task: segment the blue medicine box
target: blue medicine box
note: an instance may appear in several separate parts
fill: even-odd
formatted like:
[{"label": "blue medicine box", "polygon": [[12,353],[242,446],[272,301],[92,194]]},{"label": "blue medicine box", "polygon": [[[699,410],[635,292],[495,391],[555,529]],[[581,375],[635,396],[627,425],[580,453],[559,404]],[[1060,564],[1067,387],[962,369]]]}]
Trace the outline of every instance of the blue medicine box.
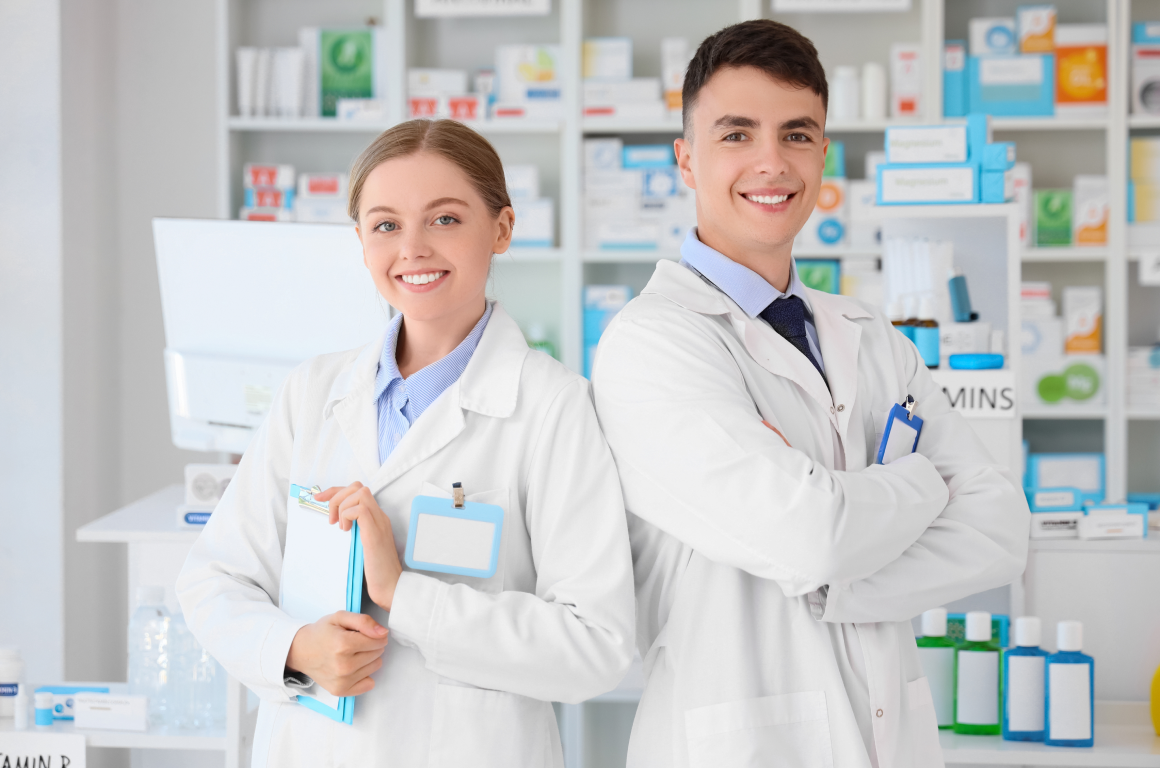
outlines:
[{"label": "blue medicine box", "polygon": [[984,113],[973,112],[967,115],[968,160],[975,162],[980,162],[986,146],[992,142],[992,133],[990,116]]},{"label": "blue medicine box", "polygon": [[1055,487],[1051,488],[1026,488],[1025,492],[1031,512],[1073,512],[1084,511],[1085,493],[1076,488],[1064,487]]},{"label": "blue medicine box", "polygon": [[627,305],[633,295],[633,289],[627,285],[588,285],[584,287],[583,300],[583,310],[584,376],[590,377],[592,363],[601,335],[616,314]]},{"label": "blue medicine box", "polygon": [[1160,43],[1160,22],[1137,22],[1132,25],[1132,42],[1141,44],[1152,43]]},{"label": "blue medicine box", "polygon": [[966,61],[967,45],[963,40],[948,40],[944,42],[943,61],[944,117],[962,117],[968,114],[968,98]]},{"label": "blue medicine box", "polygon": [[1028,54],[1015,56],[968,57],[968,101],[969,111],[1001,116],[1054,116],[1054,54]]},{"label": "blue medicine box", "polygon": [[982,171],[1005,171],[1013,168],[1016,160],[1016,148],[1014,142],[998,142],[983,145]]},{"label": "blue medicine box", "polygon": [[1148,506],[1149,510],[1157,510],[1160,506],[1160,493],[1127,493],[1127,499],[1129,503],[1142,503]]},{"label": "blue medicine box", "polygon": [[992,171],[984,170],[981,174],[981,203],[1003,203],[1013,199],[1013,178],[1009,177],[1010,171]]},{"label": "blue medicine box", "polygon": [[[1053,488],[1065,487],[1078,488],[1083,496],[1082,503],[1076,508],[1081,510],[1084,502],[1103,503],[1106,492],[1106,477],[1105,456],[1101,453],[1039,453],[1030,455],[1028,466],[1028,487],[1030,491]],[[1055,482],[1064,479],[1071,484],[1066,486],[1061,482]]]},{"label": "blue medicine box", "polygon": [[980,168],[977,162],[948,164],[880,164],[878,168],[876,205],[888,205],[969,204],[980,202]]},{"label": "blue medicine box", "polygon": [[666,167],[675,165],[675,161],[672,144],[659,144],[655,145],[632,145],[623,147],[622,156],[622,167],[626,169],[635,168],[653,168]]}]

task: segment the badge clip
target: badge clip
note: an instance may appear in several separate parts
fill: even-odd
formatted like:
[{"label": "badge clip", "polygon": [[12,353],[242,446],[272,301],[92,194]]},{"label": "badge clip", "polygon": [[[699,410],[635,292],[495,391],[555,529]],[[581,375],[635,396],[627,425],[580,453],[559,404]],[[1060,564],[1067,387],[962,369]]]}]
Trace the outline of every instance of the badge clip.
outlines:
[{"label": "badge clip", "polygon": [[455,482],[452,484],[453,494],[453,507],[456,509],[464,509],[465,505],[465,494],[461,482]]}]

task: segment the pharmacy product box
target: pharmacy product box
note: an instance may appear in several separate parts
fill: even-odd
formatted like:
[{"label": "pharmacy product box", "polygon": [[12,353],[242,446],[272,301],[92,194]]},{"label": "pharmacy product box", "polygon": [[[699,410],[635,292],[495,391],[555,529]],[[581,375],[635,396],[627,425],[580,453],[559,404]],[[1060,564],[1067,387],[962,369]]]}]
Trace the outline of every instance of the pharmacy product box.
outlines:
[{"label": "pharmacy product box", "polygon": [[662,79],[663,94],[667,109],[672,112],[679,112],[682,108],[682,98],[683,84],[687,67],[691,57],[688,42],[685,38],[662,38],[661,43]]},{"label": "pharmacy product box", "polygon": [[627,121],[635,121],[644,122],[662,120],[667,113],[663,102],[658,100],[643,102],[606,105],[588,105],[583,108],[583,116],[595,118],[614,118]]},{"label": "pharmacy product box", "polygon": [[506,188],[510,198],[514,200],[532,200],[540,197],[538,166],[531,164],[505,164],[504,169]]},{"label": "pharmacy product box", "polygon": [[991,117],[985,113],[974,112],[967,115],[967,125],[968,159],[974,162],[979,162],[987,144],[993,143],[993,137]]},{"label": "pharmacy product box", "polygon": [[584,39],[582,50],[582,77],[586,80],[627,80],[632,78],[632,60],[633,48],[632,39],[628,37],[601,37]]},{"label": "pharmacy product box", "polygon": [[1132,24],[1132,43],[1156,43],[1160,44],[1160,22],[1137,22]]},{"label": "pharmacy product box", "polygon": [[659,78],[637,78],[623,81],[584,81],[582,90],[583,106],[587,108],[592,106],[615,105],[628,105],[643,102],[661,102],[661,83]]},{"label": "pharmacy product box", "polygon": [[1013,168],[1016,160],[1016,148],[1014,142],[998,142],[984,145],[981,161],[983,171],[1005,171]]},{"label": "pharmacy product box", "polygon": [[1036,246],[1064,246],[1071,245],[1072,229],[1072,190],[1036,190],[1033,194],[1034,222],[1034,237]]},{"label": "pharmacy product box", "polygon": [[825,161],[823,169],[823,177],[846,177],[845,146],[842,141],[835,140],[831,140],[825,155]]},{"label": "pharmacy product box", "polygon": [[848,183],[845,178],[835,177],[824,177],[819,188],[818,198],[815,207],[815,212],[845,220],[848,191]]},{"label": "pharmacy product box", "polygon": [[1073,213],[1072,220],[1073,232],[1072,241],[1077,246],[1106,244],[1107,240],[1109,213],[1109,202],[1107,177],[1100,175],[1076,175],[1073,184]]},{"label": "pharmacy product box", "polygon": [[943,61],[944,117],[962,117],[966,115],[968,107],[966,62],[967,52],[966,42],[959,40],[949,40],[944,42]]},{"label": "pharmacy product box", "polygon": [[1132,45],[1131,58],[1132,112],[1136,114],[1160,113],[1160,44]]},{"label": "pharmacy product box", "polygon": [[896,43],[891,46],[890,61],[891,88],[890,113],[892,117],[918,117],[921,113],[922,93],[921,48],[920,44]]},{"label": "pharmacy product box", "polygon": [[654,250],[658,248],[661,235],[659,222],[649,222],[632,220],[628,221],[608,220],[597,224],[596,231],[596,240],[598,248],[610,250]]},{"label": "pharmacy product box", "polygon": [[459,95],[468,93],[468,74],[466,70],[453,69],[409,68],[408,73],[408,96],[430,96]]},{"label": "pharmacy product box", "polygon": [[1108,76],[1107,63],[1108,26],[1097,24],[1060,24],[1055,29],[1055,87],[1056,115],[1100,114],[1106,112]]},{"label": "pharmacy product box", "polygon": [[253,208],[242,206],[239,211],[238,219],[246,221],[288,222],[296,220],[293,210],[282,208]]},{"label": "pharmacy product box", "polygon": [[386,122],[386,104],[384,100],[372,98],[337,98],[336,103],[336,119],[348,121],[373,121]]},{"label": "pharmacy product box", "polygon": [[1053,488],[1030,488],[1026,490],[1029,506],[1032,512],[1040,513],[1047,512],[1078,512],[1082,515],[1086,499],[1084,493],[1077,488],[1067,487],[1055,487]]},{"label": "pharmacy product box", "polygon": [[448,116],[454,120],[465,122],[484,119],[486,106],[481,96],[477,94],[465,94],[467,95],[450,96],[446,98]]},{"label": "pharmacy product box", "polygon": [[293,208],[295,189],[281,189],[273,187],[245,187],[244,192],[244,206],[248,208],[283,208],[288,209]]},{"label": "pharmacy product box", "polygon": [[344,173],[304,173],[299,175],[297,193],[299,199],[307,197],[342,198],[344,203],[348,192],[349,176]]},{"label": "pharmacy product box", "polygon": [[1082,510],[1083,504],[1089,502],[1102,503],[1105,496],[1105,458],[1103,453],[1035,453],[1028,456],[1028,481],[1030,489],[1074,488],[1080,491],[1082,498],[1077,508]]},{"label": "pharmacy product box", "polygon": [[664,167],[642,169],[642,182],[641,193],[643,198],[668,198],[679,194],[684,185],[680,177],[677,167],[675,165]]},{"label": "pharmacy product box", "polygon": [[659,144],[655,145],[632,145],[623,147],[622,166],[627,169],[664,167],[675,165],[672,144]]},{"label": "pharmacy product box", "polygon": [[1004,56],[1016,54],[1016,19],[1011,17],[990,17],[969,19],[969,34],[970,56]]},{"label": "pharmacy product box", "polygon": [[612,319],[631,299],[633,295],[632,287],[625,285],[589,285],[584,287],[583,302],[583,335],[585,350],[584,375],[590,378],[592,362],[597,345],[602,334]]},{"label": "pharmacy product box", "polygon": [[1136,182],[1153,183],[1160,182],[1160,137],[1133,137],[1130,141],[1130,178]]},{"label": "pharmacy product box", "polygon": [[[1126,495],[1129,503],[1142,503],[1146,505],[1150,512],[1160,508],[1160,493],[1138,492],[1131,492]],[[1153,524],[1151,527],[1155,527]]]},{"label": "pharmacy product box", "polygon": [[543,99],[536,101],[510,102],[496,102],[492,110],[492,118],[498,120],[534,120],[557,121],[563,119],[563,105],[559,99]]},{"label": "pharmacy product box", "polygon": [[1127,358],[1127,404],[1132,407],[1156,409],[1160,409],[1160,345],[1149,347],[1129,347]]},{"label": "pharmacy product box", "polygon": [[847,239],[850,246],[858,248],[878,248],[881,244],[881,218],[876,205],[877,185],[873,180],[855,180],[847,182]]},{"label": "pharmacy product box", "polygon": [[147,697],[143,695],[88,693],[78,693],[75,698],[74,711],[75,727],[79,729],[134,731],[142,732],[148,730]]},{"label": "pharmacy product box", "polygon": [[300,196],[295,200],[294,220],[301,223],[336,223],[348,224],[352,221],[348,213],[348,206],[346,196],[331,196],[327,197],[317,196]]},{"label": "pharmacy product box", "polygon": [[1024,317],[1021,322],[1021,346],[1022,354],[1025,360],[1036,359],[1048,360],[1053,365],[1058,363],[1063,353],[1063,320],[1057,317],[1031,318]]},{"label": "pharmacy product box", "polygon": [[1004,203],[1014,199],[1014,174],[1012,170],[1000,171],[985,170],[981,174],[980,191],[981,203]]},{"label": "pharmacy product box", "polygon": [[237,471],[237,465],[229,463],[212,464],[200,463],[185,464],[184,473],[184,503],[188,505],[206,507],[212,510],[221,499]]},{"label": "pharmacy product box", "polygon": [[1064,355],[1053,359],[1049,357],[1025,358],[1022,366],[1020,386],[1023,404],[1044,407],[1050,407],[1062,413],[1084,406],[1089,407],[1105,404],[1106,361],[1102,355],[1086,355]]},{"label": "pharmacy product box", "polygon": [[896,165],[887,163],[878,167],[877,185],[878,189],[877,205],[938,204],[954,204],[975,203],[979,201],[979,165],[974,163],[932,165]]},{"label": "pharmacy product box", "polygon": [[1067,286],[1063,288],[1062,303],[1064,322],[1064,350],[1066,354],[1098,354],[1102,352],[1102,289],[1098,286]]},{"label": "pharmacy product box", "polygon": [[864,179],[876,183],[878,172],[878,167],[886,163],[886,155],[884,151],[872,151],[865,154],[864,161]]},{"label": "pharmacy product box", "polygon": [[1146,518],[1137,515],[1123,514],[1110,514],[1108,515],[1086,515],[1077,523],[1077,530],[1078,538],[1085,540],[1120,539],[1139,539],[1146,538],[1147,532]]},{"label": "pharmacy product box", "polygon": [[553,202],[551,198],[529,199],[512,199],[515,222],[511,244],[514,247],[552,247],[554,240],[554,227]]},{"label": "pharmacy product box", "polygon": [[1094,516],[1119,516],[1134,515],[1139,517],[1143,522],[1143,537],[1147,539],[1147,533],[1149,526],[1149,504],[1142,502],[1135,502],[1129,501],[1118,503],[1090,503],[1085,505],[1084,510],[1085,515]]},{"label": "pharmacy product box", "polygon": [[894,126],[886,128],[884,144],[888,164],[924,164],[965,163],[968,159],[967,125],[939,125],[937,126]]},{"label": "pharmacy product box", "polygon": [[1056,8],[1052,5],[1029,5],[1018,7],[1016,13],[1016,26],[1018,41],[1018,51],[1025,54],[1038,53],[1051,53],[1055,47]]},{"label": "pharmacy product box", "polygon": [[622,169],[608,170],[594,169],[586,172],[584,178],[585,197],[633,196],[639,197],[643,187],[643,177],[644,169]]},{"label": "pharmacy product box", "polygon": [[1003,116],[1052,116],[1055,112],[1055,62],[1053,54],[1031,54],[1033,55],[968,57],[969,112]]},{"label": "pharmacy product box", "polygon": [[34,693],[51,693],[53,697],[53,720],[74,720],[75,698],[80,693],[90,693],[109,694],[109,688],[97,686],[54,686],[50,685],[38,687]]},{"label": "pharmacy product box", "polygon": [[975,321],[962,323],[952,322],[940,324],[939,329],[940,342],[939,348],[940,358],[948,358],[955,354],[984,354],[990,352],[991,332],[991,324],[984,321]]},{"label": "pharmacy product box", "polygon": [[266,187],[288,190],[295,188],[295,168],[290,165],[273,165],[246,163],[243,167],[243,188]]},{"label": "pharmacy product box", "polygon": [[1078,525],[1085,515],[1081,512],[1072,511],[1070,512],[1039,512],[1031,514],[1030,539],[1078,539]]},{"label": "pharmacy product box", "polygon": [[620,169],[623,149],[623,140],[619,138],[584,139],[584,170],[605,170]]},{"label": "pharmacy product box", "polygon": [[497,84],[497,103],[511,104],[560,100],[559,63],[561,50],[559,45],[533,45],[522,44],[497,46],[495,56],[495,68]]},{"label": "pharmacy product box", "polygon": [[846,234],[846,225],[842,219],[822,213],[815,209],[795,238],[794,243],[795,249],[808,250],[822,250],[841,246],[845,244]]}]

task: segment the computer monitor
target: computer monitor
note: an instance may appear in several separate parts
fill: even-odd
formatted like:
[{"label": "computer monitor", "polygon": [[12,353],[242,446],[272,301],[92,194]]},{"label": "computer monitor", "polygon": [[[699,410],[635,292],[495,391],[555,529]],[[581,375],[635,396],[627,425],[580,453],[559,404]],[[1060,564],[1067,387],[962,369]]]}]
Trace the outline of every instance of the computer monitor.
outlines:
[{"label": "computer monitor", "polygon": [[362,248],[352,225],[341,225],[154,218],[153,227],[166,341],[165,360],[172,438],[176,447],[241,454],[266,415],[282,382],[297,365],[315,355],[358,347],[381,337],[393,311],[379,295],[363,262]]}]

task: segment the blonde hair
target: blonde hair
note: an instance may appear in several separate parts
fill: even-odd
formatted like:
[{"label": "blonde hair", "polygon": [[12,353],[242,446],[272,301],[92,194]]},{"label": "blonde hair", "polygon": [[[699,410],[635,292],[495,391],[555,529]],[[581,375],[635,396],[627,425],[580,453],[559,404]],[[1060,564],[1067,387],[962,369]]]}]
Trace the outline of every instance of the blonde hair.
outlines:
[{"label": "blonde hair", "polygon": [[353,220],[358,221],[362,190],[368,176],[377,166],[389,160],[426,151],[444,157],[462,170],[493,216],[497,216],[503,208],[511,206],[502,163],[493,146],[480,134],[459,122],[446,119],[435,120],[415,119],[396,125],[380,134],[354,161],[350,176],[348,212]]}]

